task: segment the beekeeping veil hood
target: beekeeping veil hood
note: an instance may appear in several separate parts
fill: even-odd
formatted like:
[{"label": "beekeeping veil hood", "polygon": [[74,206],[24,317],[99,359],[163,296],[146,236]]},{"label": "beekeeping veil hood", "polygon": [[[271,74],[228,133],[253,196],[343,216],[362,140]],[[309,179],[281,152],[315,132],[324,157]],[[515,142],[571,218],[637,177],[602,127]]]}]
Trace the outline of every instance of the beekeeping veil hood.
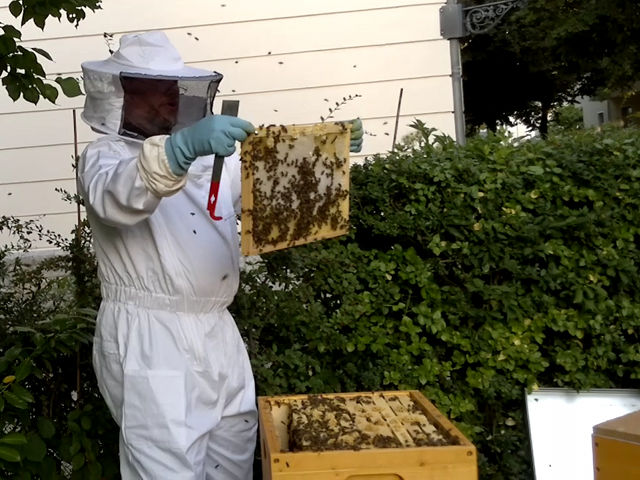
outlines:
[{"label": "beekeeping veil hood", "polygon": [[83,79],[86,96],[82,119],[95,131],[141,140],[153,135],[170,134],[210,114],[213,101],[222,75],[216,72],[185,66],[179,53],[163,32],[148,32],[121,36],[119,49],[105,60],[82,62]]}]

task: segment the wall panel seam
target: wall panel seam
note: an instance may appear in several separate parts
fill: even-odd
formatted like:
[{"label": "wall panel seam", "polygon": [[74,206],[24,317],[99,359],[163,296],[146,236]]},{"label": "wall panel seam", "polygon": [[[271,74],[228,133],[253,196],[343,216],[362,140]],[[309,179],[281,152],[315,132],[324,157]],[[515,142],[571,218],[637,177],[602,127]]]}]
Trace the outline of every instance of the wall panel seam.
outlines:
[{"label": "wall panel seam", "polygon": [[[241,92],[235,91],[231,93],[221,93],[216,95],[216,99],[229,98],[227,97],[235,98],[239,96],[245,96],[269,94],[283,92],[292,92],[308,90],[315,90],[333,88],[338,87],[342,88],[357,85],[372,85],[391,82],[421,80],[443,78],[450,78],[450,73],[428,75],[413,77],[400,77],[366,81],[342,83],[338,84],[328,84],[312,86],[298,87],[293,87],[281,89],[247,91]],[[82,107],[61,107],[59,108],[50,108],[40,109],[36,111],[13,111],[0,113],[0,117],[4,116],[33,113],[57,112],[78,110],[82,110]],[[13,148],[4,148],[0,147],[0,151]],[[53,146],[66,144],[54,144]],[[82,142],[86,144],[91,142]]]},{"label": "wall panel seam", "polygon": [[[252,19],[210,23],[194,24],[178,26],[172,26],[149,29],[149,31],[156,30],[170,31],[191,28],[198,28],[211,27],[225,25],[236,25],[244,23],[269,22],[273,21],[336,15],[396,9],[443,5],[443,1],[427,2],[417,4],[390,5],[381,7],[367,8],[340,11],[322,12],[287,16],[271,17],[267,17]],[[47,40],[84,38],[96,36],[96,34],[80,34],[55,37],[40,37],[36,39],[23,38],[23,43],[34,42],[39,42]],[[116,35],[120,35],[129,33],[129,31],[110,31],[109,34]],[[95,13],[89,11],[88,16],[98,14],[99,10]],[[0,10],[4,9],[9,7],[0,7]],[[9,16],[13,19],[15,17]]]}]

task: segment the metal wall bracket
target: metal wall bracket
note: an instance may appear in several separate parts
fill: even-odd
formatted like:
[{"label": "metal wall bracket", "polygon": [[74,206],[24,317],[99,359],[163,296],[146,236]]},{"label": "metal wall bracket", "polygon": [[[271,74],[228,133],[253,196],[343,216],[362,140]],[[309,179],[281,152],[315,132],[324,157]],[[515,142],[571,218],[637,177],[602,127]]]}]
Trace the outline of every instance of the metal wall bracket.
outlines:
[{"label": "metal wall bracket", "polygon": [[460,39],[473,34],[485,33],[495,27],[508,12],[514,8],[523,6],[527,0],[505,0],[469,7],[464,7],[460,4],[454,3],[448,3],[440,8],[440,22],[441,36],[446,39]]},{"label": "metal wall bracket", "polygon": [[513,8],[523,6],[527,0],[507,0],[464,8],[464,21],[467,34],[478,34],[487,32],[499,23],[502,18]]}]

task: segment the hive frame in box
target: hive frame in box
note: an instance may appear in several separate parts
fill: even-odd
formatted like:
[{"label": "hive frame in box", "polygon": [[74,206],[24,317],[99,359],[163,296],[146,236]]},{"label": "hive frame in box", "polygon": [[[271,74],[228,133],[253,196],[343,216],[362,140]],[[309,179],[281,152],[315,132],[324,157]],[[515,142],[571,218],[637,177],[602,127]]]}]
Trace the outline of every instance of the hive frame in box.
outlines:
[{"label": "hive frame in box", "polygon": [[272,125],[258,128],[242,145],[242,209],[241,248],[243,255],[254,255],[342,235],[348,233],[349,201],[349,159],[350,123],[336,122],[301,126]]},{"label": "hive frame in box", "polygon": [[305,399],[309,395],[289,395],[258,398],[261,444],[263,480],[364,480],[370,479],[386,480],[478,480],[476,447],[430,402],[417,390],[360,393],[322,394],[328,398],[336,397],[349,398],[378,394],[389,397],[402,396],[409,397],[436,428],[458,444],[456,445],[395,448],[377,448],[357,450],[348,450],[289,452],[287,434],[288,402]]}]

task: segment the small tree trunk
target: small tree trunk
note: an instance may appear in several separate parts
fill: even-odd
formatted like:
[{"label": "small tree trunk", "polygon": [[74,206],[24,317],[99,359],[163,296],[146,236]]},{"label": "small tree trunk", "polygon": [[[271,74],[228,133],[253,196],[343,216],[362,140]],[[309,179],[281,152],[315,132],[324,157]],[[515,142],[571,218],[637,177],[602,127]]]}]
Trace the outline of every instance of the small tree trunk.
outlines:
[{"label": "small tree trunk", "polygon": [[542,138],[545,139],[548,137],[549,123],[548,119],[550,110],[550,104],[543,101],[541,105],[541,112],[539,128],[539,132]]}]

